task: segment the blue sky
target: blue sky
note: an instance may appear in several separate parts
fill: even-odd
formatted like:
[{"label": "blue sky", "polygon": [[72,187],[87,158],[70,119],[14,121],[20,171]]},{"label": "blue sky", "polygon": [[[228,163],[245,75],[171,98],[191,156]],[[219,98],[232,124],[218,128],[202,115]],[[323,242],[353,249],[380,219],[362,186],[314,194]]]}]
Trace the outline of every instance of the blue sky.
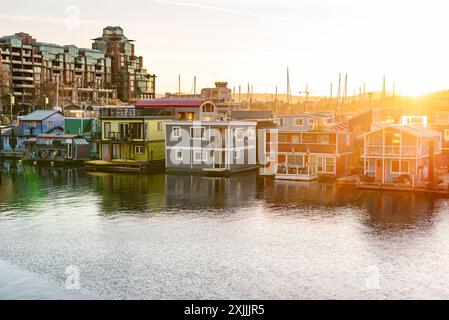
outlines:
[{"label": "blue sky", "polygon": [[0,35],[6,35],[21,31],[29,33],[41,41],[90,47],[91,39],[101,35],[102,28],[107,25],[121,25],[129,38],[136,40],[137,53],[144,56],[145,65],[158,76],[157,92],[176,91],[178,74],[182,74],[182,90],[189,93],[192,89],[193,76],[197,76],[200,87],[213,85],[215,80],[227,80],[233,86],[252,84],[256,92],[273,92],[277,84],[280,91],[285,91],[285,68],[290,67],[293,94],[303,90],[307,82],[312,93],[326,95],[331,81],[336,85],[339,72],[349,74],[349,94],[366,82],[367,90],[381,89],[383,73],[387,75],[387,85],[390,89],[394,80],[397,90],[404,94],[417,94],[449,88],[449,47],[447,39],[449,20],[445,17],[448,5],[442,0],[415,1],[395,0],[300,0],[296,1],[278,0],[169,0],[87,1],[43,0],[36,2],[17,0],[2,3],[0,14]]}]

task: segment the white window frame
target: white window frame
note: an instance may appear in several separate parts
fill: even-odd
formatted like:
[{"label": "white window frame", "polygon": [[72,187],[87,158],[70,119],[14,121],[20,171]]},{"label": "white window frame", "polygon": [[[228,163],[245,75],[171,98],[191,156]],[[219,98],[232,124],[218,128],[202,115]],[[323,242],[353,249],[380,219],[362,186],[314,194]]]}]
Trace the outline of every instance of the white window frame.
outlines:
[{"label": "white window frame", "polygon": [[[134,154],[139,155],[144,155],[145,153],[145,146],[143,145],[137,144],[139,145],[134,145]],[[138,148],[142,150],[138,152],[138,150],[137,152]]]},{"label": "white window frame", "polygon": [[[208,158],[207,151],[203,150],[199,151],[194,151],[193,157],[195,162],[206,162]],[[197,155],[200,155],[200,158],[198,159]]]},{"label": "white window frame", "polygon": [[[336,157],[332,156],[325,156],[324,159],[324,172],[329,174],[332,173],[332,174],[336,172],[336,161],[337,161]],[[333,169],[332,171],[328,171],[327,169],[328,163],[328,159],[333,159]]]},{"label": "white window frame", "polygon": [[[303,126],[304,124],[304,119],[302,118],[295,118],[294,123],[295,126]],[[300,121],[300,124],[297,123]]]},{"label": "white window frame", "polygon": [[157,128],[158,132],[162,132],[163,130],[163,122],[161,121],[157,123]]},{"label": "white window frame", "polygon": [[[172,137],[175,139],[179,139],[181,136],[181,127],[177,126],[175,127],[173,127],[172,130]],[[176,130],[178,131],[178,134],[175,134]]]},{"label": "white window frame", "polygon": [[178,161],[182,161],[183,159],[183,151],[179,149],[177,150],[175,150],[175,159]]},{"label": "white window frame", "polygon": [[345,135],[345,144],[346,146],[350,146],[350,140],[351,142],[350,138],[350,135]]},{"label": "white window frame", "polygon": [[[234,129],[234,134],[236,141],[243,141],[244,139],[244,129],[242,128],[238,128]],[[239,136],[240,134],[240,138]]]},{"label": "white window frame", "polygon": [[[330,143],[330,136],[328,135],[318,135],[318,144],[323,145],[329,145]],[[321,139],[327,139],[327,141],[323,142],[322,143]]]},{"label": "white window frame", "polygon": [[[398,160],[394,159],[396,160],[392,160],[390,166],[390,174],[395,175],[410,174],[410,161],[408,160]],[[398,167],[399,171],[393,171],[393,162],[394,162],[397,161],[398,163]],[[407,163],[407,171],[404,171],[401,162]]]},{"label": "white window frame", "polygon": [[149,138],[148,123],[144,123],[143,128],[144,133],[143,136],[145,140],[148,140]]},{"label": "white window frame", "polygon": [[241,158],[241,150],[234,150],[234,159],[237,160]]},{"label": "white window frame", "polygon": [[308,125],[314,125],[315,121],[315,119],[311,118],[309,118],[308,121]]},{"label": "white window frame", "polygon": [[247,135],[249,140],[253,140],[255,137],[255,129],[253,128],[248,128],[247,131]]}]

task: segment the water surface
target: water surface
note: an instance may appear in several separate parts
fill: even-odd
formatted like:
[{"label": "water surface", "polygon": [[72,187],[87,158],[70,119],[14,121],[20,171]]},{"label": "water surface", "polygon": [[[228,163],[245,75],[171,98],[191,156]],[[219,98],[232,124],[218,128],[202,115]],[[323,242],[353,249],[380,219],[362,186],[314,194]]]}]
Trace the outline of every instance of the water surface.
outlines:
[{"label": "water surface", "polygon": [[[228,179],[158,174],[140,175],[90,174],[81,169],[39,168],[3,161],[0,180],[0,298],[37,298],[194,299],[310,299],[449,298],[449,200],[402,193],[360,191],[354,188],[338,187],[334,184],[276,181],[251,174],[236,175]],[[78,267],[80,290],[66,290],[67,270],[71,266]]]}]

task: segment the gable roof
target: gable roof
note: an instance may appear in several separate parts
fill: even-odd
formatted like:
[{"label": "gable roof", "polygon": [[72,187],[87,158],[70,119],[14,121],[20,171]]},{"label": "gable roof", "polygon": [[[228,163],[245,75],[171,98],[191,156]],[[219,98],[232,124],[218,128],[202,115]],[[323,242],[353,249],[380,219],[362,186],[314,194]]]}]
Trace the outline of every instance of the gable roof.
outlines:
[{"label": "gable roof", "polygon": [[23,136],[23,126],[19,125],[12,128],[10,128],[2,133],[3,136],[10,136],[14,133],[15,136]]},{"label": "gable roof", "polygon": [[60,113],[62,116],[62,113],[56,110],[37,110],[21,118],[21,120],[28,121],[40,121],[44,120],[49,117],[57,113]]},{"label": "gable roof", "polygon": [[369,132],[362,135],[360,136],[362,137],[378,131],[382,130],[386,128],[390,128],[398,130],[406,133],[416,137],[426,137],[428,138],[437,137],[441,135],[441,133],[426,127],[419,126],[408,124],[409,125],[393,124],[379,124],[377,128]]}]

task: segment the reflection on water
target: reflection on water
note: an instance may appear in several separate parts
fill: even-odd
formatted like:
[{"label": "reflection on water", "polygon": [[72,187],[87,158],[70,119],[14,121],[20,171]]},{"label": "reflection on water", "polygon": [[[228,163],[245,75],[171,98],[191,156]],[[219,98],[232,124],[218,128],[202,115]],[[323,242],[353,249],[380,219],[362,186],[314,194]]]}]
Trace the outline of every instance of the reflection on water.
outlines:
[{"label": "reflection on water", "polygon": [[[149,175],[91,174],[79,169],[33,167],[5,161],[1,163],[0,194],[0,259],[29,272],[36,273],[59,288],[63,287],[66,266],[77,265],[83,272],[83,288],[89,291],[89,295],[120,298],[390,298],[449,297],[449,237],[448,200],[407,193],[361,191],[350,187],[339,187],[332,183],[306,183],[274,180],[257,176],[253,173],[237,175],[227,179],[185,175],[153,174]],[[381,271],[382,285],[377,289],[366,288],[366,273],[373,265]],[[39,293],[39,284],[34,284],[34,290]],[[14,296],[20,297],[20,288]]]}]

